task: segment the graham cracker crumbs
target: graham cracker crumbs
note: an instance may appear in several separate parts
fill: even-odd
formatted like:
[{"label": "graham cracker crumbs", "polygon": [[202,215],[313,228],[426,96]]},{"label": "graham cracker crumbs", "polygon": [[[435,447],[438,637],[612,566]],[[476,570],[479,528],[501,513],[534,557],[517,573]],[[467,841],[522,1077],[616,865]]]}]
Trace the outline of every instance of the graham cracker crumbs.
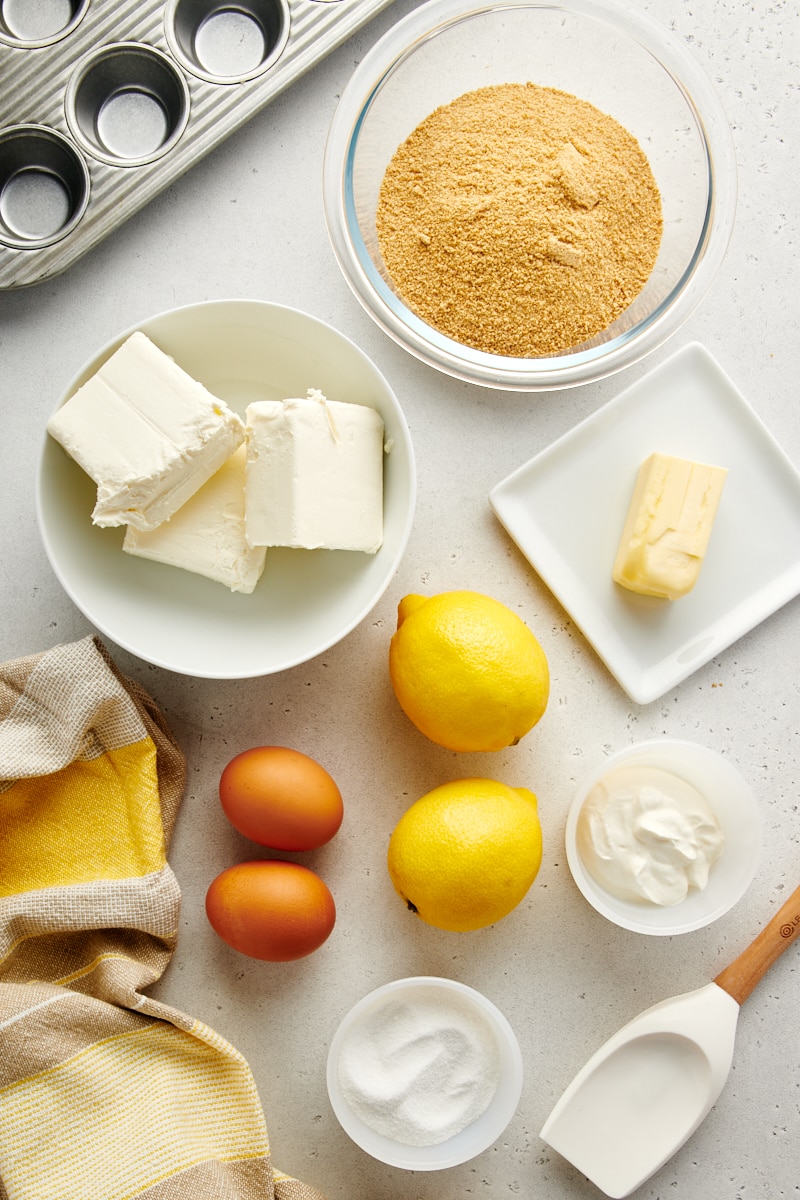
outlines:
[{"label": "graham cracker crumbs", "polygon": [[647,159],[635,137],[611,117],[569,93],[528,83],[496,85],[469,92],[432,112],[397,150],[382,180],[376,218],[379,245],[391,280],[405,303],[437,330],[461,343],[489,353],[519,357],[549,356],[563,352],[601,333],[632,303],[650,276],[658,254],[663,226],[660,194]]}]

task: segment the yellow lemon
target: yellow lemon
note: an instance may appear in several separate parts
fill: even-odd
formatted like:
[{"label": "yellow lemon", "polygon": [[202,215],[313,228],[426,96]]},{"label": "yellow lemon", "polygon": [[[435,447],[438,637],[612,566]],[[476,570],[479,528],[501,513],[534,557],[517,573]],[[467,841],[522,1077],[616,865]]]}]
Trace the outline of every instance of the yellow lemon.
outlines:
[{"label": "yellow lemon", "polygon": [[389,655],[390,679],[399,704],[414,725],[433,742],[455,751],[495,751],[517,743],[543,716],[549,697],[549,668],[543,649],[524,621],[500,601],[470,590],[447,591],[428,598],[414,594],[404,597],[398,607],[398,627],[391,640]]},{"label": "yellow lemon", "polygon": [[491,925],[511,912],[526,895],[541,866],[542,840],[536,797],[531,791],[482,778],[468,778],[440,785],[416,801],[401,817],[390,838],[387,863],[392,883],[409,908],[428,924],[444,930],[457,931],[475,930]]}]

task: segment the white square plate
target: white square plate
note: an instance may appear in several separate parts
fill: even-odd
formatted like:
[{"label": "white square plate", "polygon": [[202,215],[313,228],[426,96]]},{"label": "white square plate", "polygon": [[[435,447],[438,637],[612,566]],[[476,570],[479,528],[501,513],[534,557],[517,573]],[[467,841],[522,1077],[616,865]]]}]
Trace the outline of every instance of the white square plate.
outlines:
[{"label": "white square plate", "polygon": [[[660,697],[800,592],[800,474],[738,390],[704,347],[692,342],[497,485],[488,500],[500,521],[629,696],[642,705]],[[674,602],[633,594],[612,582],[612,568],[639,465],[655,451],[727,467],[729,471],[699,581],[688,595]]]}]

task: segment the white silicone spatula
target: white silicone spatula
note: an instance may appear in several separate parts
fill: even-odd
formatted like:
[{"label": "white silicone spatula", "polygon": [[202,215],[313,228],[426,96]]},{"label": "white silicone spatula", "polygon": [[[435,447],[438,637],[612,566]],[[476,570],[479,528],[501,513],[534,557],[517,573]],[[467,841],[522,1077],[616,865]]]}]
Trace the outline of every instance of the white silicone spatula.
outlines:
[{"label": "white silicone spatula", "polygon": [[565,1091],[542,1128],[541,1137],[614,1200],[628,1196],[667,1161],[694,1132],[716,1102],[729,1073],[740,1006],[779,956],[800,936],[800,890],[799,886],[756,938],[710,985],[656,1004],[632,1020],[598,1050]]}]

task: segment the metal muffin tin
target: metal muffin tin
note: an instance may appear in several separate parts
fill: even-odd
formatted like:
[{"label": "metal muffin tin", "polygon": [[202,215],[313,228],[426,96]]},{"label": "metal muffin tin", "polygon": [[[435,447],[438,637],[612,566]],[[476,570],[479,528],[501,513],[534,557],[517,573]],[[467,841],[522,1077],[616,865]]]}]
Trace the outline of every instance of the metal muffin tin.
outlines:
[{"label": "metal muffin tin", "polygon": [[155,4],[134,0],[0,0],[0,290],[32,285],[63,271],[245,122],[296,79],[389,4],[392,0],[168,0]]}]

